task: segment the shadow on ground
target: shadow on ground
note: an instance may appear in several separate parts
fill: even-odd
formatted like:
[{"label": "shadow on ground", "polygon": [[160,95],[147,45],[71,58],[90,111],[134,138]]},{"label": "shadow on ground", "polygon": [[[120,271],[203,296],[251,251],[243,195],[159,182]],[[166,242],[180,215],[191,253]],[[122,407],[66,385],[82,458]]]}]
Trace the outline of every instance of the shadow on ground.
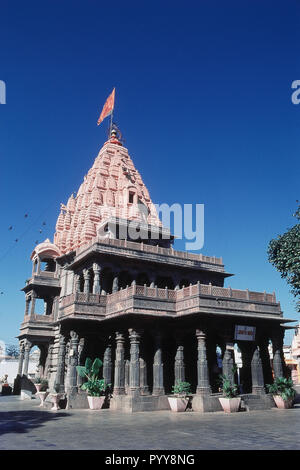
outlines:
[{"label": "shadow on ground", "polygon": [[26,433],[30,431],[43,425],[45,422],[50,421],[58,420],[63,417],[68,416],[68,414],[63,412],[54,413],[50,411],[30,410],[20,410],[16,411],[10,411],[0,412],[0,435],[11,433]]}]

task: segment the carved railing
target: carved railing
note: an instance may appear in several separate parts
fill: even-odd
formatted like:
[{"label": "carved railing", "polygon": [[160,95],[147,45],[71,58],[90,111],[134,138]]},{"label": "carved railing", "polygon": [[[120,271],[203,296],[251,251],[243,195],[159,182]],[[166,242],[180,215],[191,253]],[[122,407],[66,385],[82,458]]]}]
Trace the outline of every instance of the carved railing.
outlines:
[{"label": "carved railing", "polygon": [[198,283],[178,290],[174,290],[166,288],[162,289],[161,288],[136,285],[125,288],[111,294],[104,295],[88,293],[83,293],[77,292],[61,298],[60,307],[62,308],[73,303],[84,303],[108,305],[125,300],[134,296],[165,300],[176,301],[183,300],[192,296],[207,296],[217,298],[224,298],[240,300],[251,302],[267,303],[276,304],[276,300],[275,293],[271,294],[260,292],[233,289],[229,287],[227,288]]},{"label": "carved railing", "polygon": [[253,302],[257,302],[276,303],[276,298],[275,293],[271,294],[264,292],[258,292],[246,290],[241,290],[233,289],[229,287],[227,288],[216,286],[197,283],[188,287],[183,288],[176,291],[176,299],[179,300],[194,295],[206,295],[216,297],[221,297],[230,298],[249,301]]},{"label": "carved railing", "polygon": [[148,253],[159,254],[184,259],[223,266],[223,262],[221,258],[206,256],[202,254],[191,253],[186,251],[179,251],[172,248],[167,248],[145,244],[143,242],[139,243],[126,240],[114,239],[108,239],[110,238],[103,239],[95,237],[88,243],[80,247],[77,251],[77,255],[86,249],[94,243],[99,243],[104,245],[108,245],[122,248],[126,248],[138,251],[142,251]]},{"label": "carved railing", "polygon": [[37,322],[49,323],[53,322],[55,316],[51,315],[31,314],[33,315],[25,315],[24,318],[24,322],[32,322],[30,321]]}]

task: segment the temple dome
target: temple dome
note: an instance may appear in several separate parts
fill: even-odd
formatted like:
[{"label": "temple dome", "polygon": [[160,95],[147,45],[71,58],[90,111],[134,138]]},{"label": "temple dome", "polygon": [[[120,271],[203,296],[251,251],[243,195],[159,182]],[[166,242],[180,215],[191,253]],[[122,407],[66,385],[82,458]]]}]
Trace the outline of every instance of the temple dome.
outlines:
[{"label": "temple dome", "polygon": [[29,259],[33,259],[38,256],[41,258],[55,258],[61,255],[61,254],[58,248],[55,244],[51,243],[49,239],[46,239],[45,241],[37,245],[34,249]]},{"label": "temple dome", "polygon": [[56,232],[54,236],[54,243],[62,254],[72,251],[89,242],[97,235],[100,226],[111,217],[139,221],[161,227],[161,222],[158,217],[155,207],[150,198],[149,193],[133,163],[126,148],[122,145],[115,133],[113,131],[111,137],[102,147],[91,168],[88,172],[78,190],[76,197],[71,195],[66,205],[61,204],[61,210],[56,223]]}]

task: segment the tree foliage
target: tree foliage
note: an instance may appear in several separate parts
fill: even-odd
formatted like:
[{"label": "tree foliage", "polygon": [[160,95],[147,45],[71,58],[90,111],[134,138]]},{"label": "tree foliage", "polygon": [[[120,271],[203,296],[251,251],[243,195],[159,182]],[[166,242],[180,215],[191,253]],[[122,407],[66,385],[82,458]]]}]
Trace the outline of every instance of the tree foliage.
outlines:
[{"label": "tree foliage", "polygon": [[[300,223],[298,222],[296,225],[289,229],[282,235],[280,235],[276,238],[271,240],[268,247],[268,260],[281,274],[282,278],[286,279],[287,283],[292,287],[291,292],[296,298],[300,296]],[[300,222],[300,204],[293,215]],[[298,311],[300,311],[300,302],[297,302]]]},{"label": "tree foliage", "polygon": [[19,347],[16,345],[11,344],[6,346],[6,354],[11,357],[18,358],[19,356]]}]

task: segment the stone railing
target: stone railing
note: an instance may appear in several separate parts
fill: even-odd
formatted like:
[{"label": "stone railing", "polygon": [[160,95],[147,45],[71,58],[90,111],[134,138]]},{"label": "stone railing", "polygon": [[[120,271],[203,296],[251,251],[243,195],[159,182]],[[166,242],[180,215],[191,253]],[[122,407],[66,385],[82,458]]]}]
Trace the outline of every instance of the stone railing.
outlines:
[{"label": "stone railing", "polygon": [[146,253],[161,254],[159,255],[171,256],[177,258],[196,261],[204,263],[212,264],[220,266],[223,266],[222,258],[207,256],[200,254],[191,253],[186,251],[179,251],[172,248],[166,248],[155,245],[155,246],[146,244],[142,242],[140,243],[117,239],[108,239],[110,238],[102,239],[95,236],[89,243],[84,245],[77,249],[76,254],[78,255],[85,250],[90,246],[95,243],[129,249],[137,251],[141,251]]},{"label": "stone railing", "polygon": [[50,281],[52,282],[50,283],[59,286],[59,280],[58,275],[56,272],[44,271],[39,271],[41,272],[36,272],[32,273],[32,277],[26,280],[26,285],[28,285],[31,283],[40,283],[45,284]]},{"label": "stone railing", "polygon": [[61,307],[64,307],[73,303],[88,303],[95,304],[106,303],[106,296],[98,294],[86,293],[77,292],[68,295],[62,298],[60,304]]},{"label": "stone railing", "polygon": [[155,299],[158,301],[165,301],[174,303],[193,297],[207,297],[212,298],[217,301],[222,298],[224,299],[241,300],[246,302],[250,305],[255,303],[264,304],[277,304],[275,294],[268,294],[264,292],[255,292],[247,290],[240,290],[209,285],[199,283],[177,290],[172,290],[167,288],[163,289],[155,287],[141,286],[137,285],[131,286],[111,294],[103,295],[88,293],[74,293],[62,298],[60,302],[60,310],[73,304],[89,304],[95,306],[103,307],[107,306],[109,311],[112,304],[121,303],[129,299],[143,297],[150,300]]},{"label": "stone railing", "polygon": [[49,323],[53,322],[54,318],[54,316],[53,315],[37,314],[33,314],[31,315],[25,315],[24,318],[24,322],[36,322]]},{"label": "stone railing", "polygon": [[271,294],[264,292],[258,292],[246,290],[240,290],[215,286],[208,284],[209,285],[197,283],[199,284],[189,286],[176,291],[177,296],[176,299],[178,300],[195,295],[206,295],[216,297],[223,297],[256,302],[276,303],[276,298],[275,293]]}]

